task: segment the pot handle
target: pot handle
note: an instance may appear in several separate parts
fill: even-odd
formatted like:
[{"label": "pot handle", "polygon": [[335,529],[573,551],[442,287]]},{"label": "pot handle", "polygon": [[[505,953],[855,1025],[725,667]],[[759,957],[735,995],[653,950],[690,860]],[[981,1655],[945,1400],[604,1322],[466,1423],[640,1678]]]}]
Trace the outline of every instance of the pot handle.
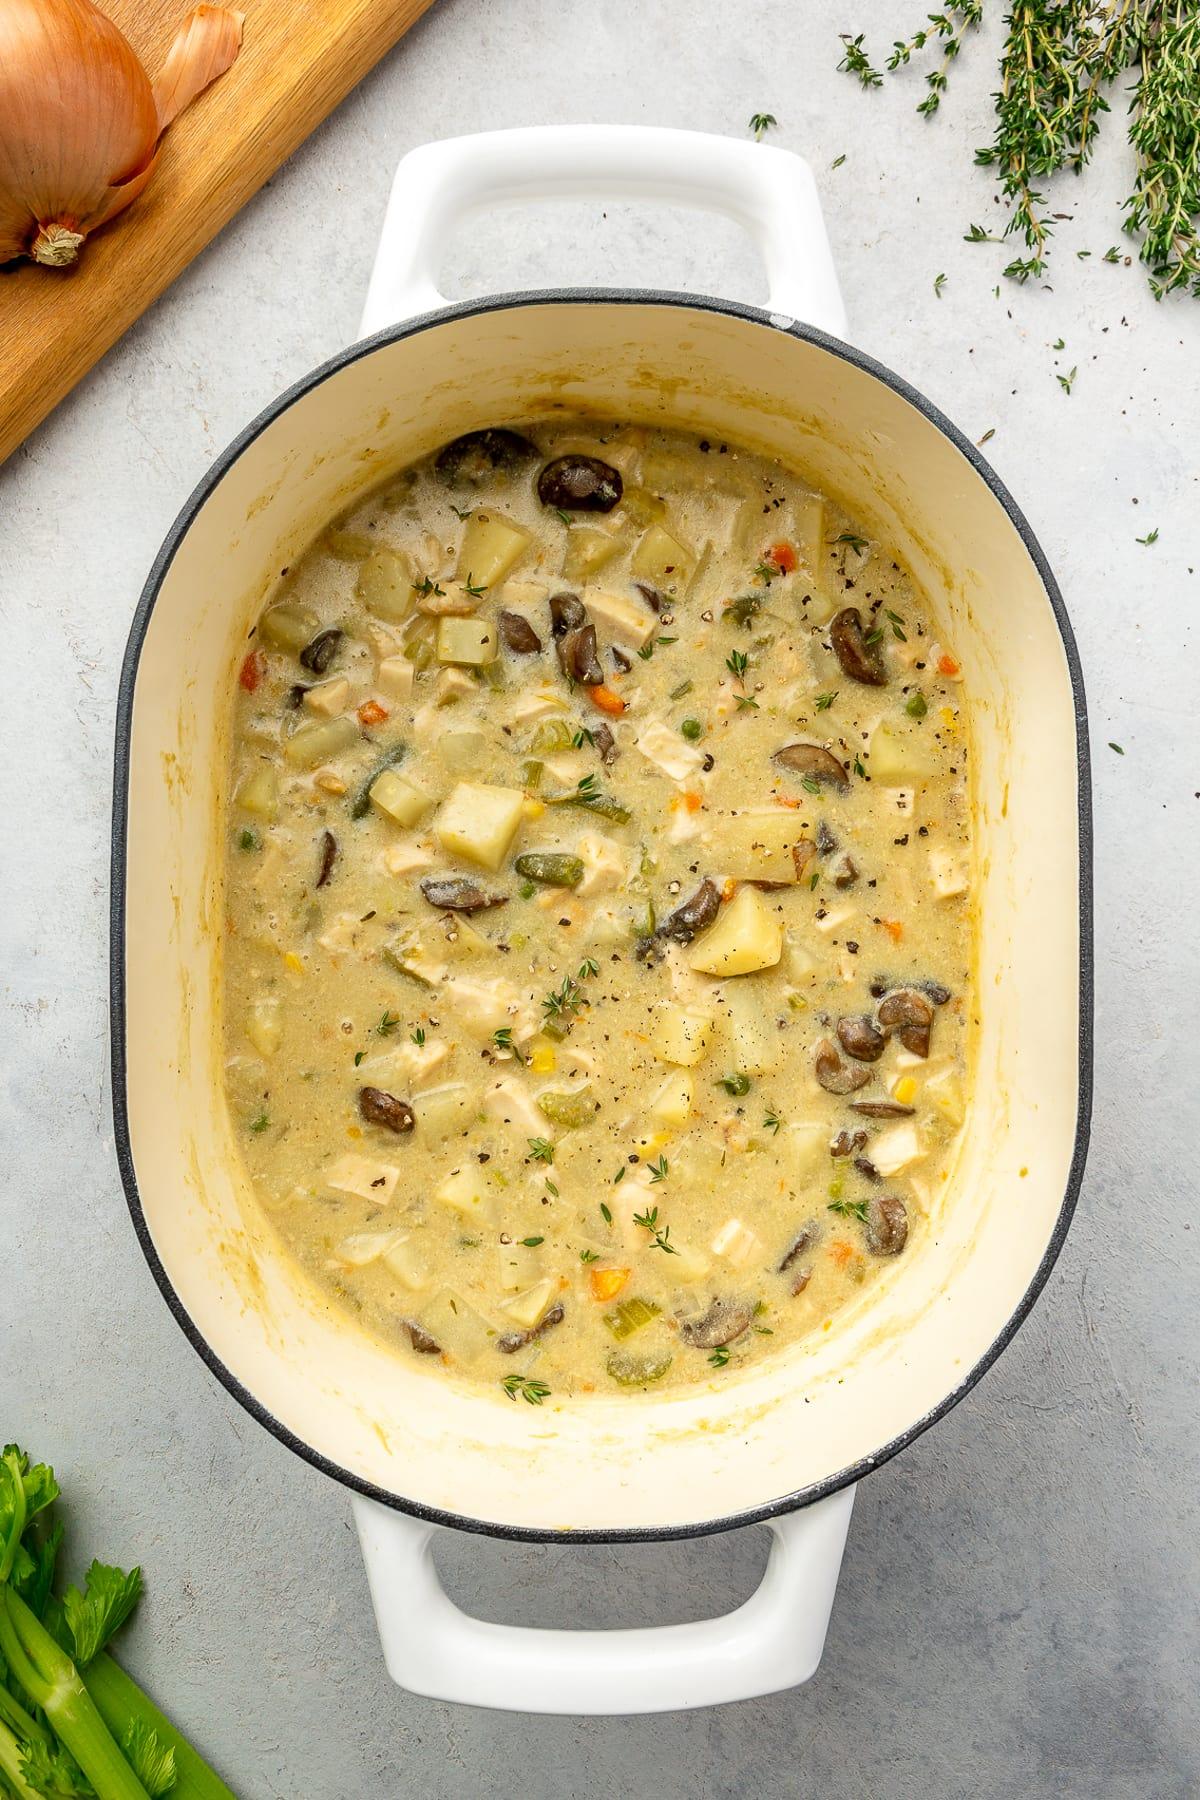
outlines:
[{"label": "pot handle", "polygon": [[456,1607],[441,1585],[432,1551],[442,1528],[356,1495],[353,1506],[386,1664],[391,1677],[404,1689],[444,1701],[541,1714],[636,1714],[702,1707],[760,1696],[798,1685],[813,1676],[822,1653],[854,1498],[852,1486],[806,1508],[768,1521],[773,1541],[761,1584],[747,1602],[725,1616],[692,1623],[646,1628],[577,1631],[506,1626],[474,1619]]},{"label": "pot handle", "polygon": [[808,163],[791,151],[711,134],[652,127],[597,125],[568,125],[505,130],[433,142],[408,152],[397,167],[360,329],[361,337],[449,304],[436,285],[446,244],[464,215],[483,206],[562,199],[640,199],[700,208],[729,216],[754,238],[767,269],[769,312],[840,335],[845,331],[845,315],[814,178]]}]

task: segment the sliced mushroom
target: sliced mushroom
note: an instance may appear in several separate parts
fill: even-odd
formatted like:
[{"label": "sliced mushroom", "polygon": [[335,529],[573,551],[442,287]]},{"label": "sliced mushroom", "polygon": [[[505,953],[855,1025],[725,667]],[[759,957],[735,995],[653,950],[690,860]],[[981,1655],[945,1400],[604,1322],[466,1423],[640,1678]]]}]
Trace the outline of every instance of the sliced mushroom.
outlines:
[{"label": "sliced mushroom", "polygon": [[683,944],[689,944],[697,933],[707,928],[716,918],[720,904],[720,893],[712,879],[705,878],[695,892],[659,925],[656,935]]},{"label": "sliced mushroom", "polygon": [[578,628],[587,622],[587,612],[578,595],[565,591],[551,595],[548,602],[551,619],[551,631],[554,638],[560,638],[569,631]]},{"label": "sliced mushroom", "polygon": [[840,761],[827,749],[819,745],[805,742],[797,742],[785,746],[773,753],[772,760],[779,766],[805,779],[836,788],[840,792],[847,792],[851,783]]},{"label": "sliced mushroom", "polygon": [[825,822],[821,821],[817,827],[816,844],[818,853],[822,856],[828,856],[835,852],[839,846],[838,840]]},{"label": "sliced mushroom", "polygon": [[807,1251],[815,1247],[821,1238],[822,1230],[819,1220],[811,1219],[804,1224],[791,1242],[778,1266],[778,1273],[784,1273]]},{"label": "sliced mushroom", "polygon": [[528,438],[507,428],[486,428],[462,435],[443,447],[435,461],[435,472],[445,481],[480,485],[498,473],[510,472],[533,460],[538,454],[537,448]]},{"label": "sliced mushroom", "polygon": [[925,1059],[929,1054],[931,1029],[933,1017],[933,1004],[927,995],[914,989],[901,989],[887,996],[878,1006],[877,1015],[880,1026],[890,1034],[894,1032],[905,1048],[915,1055]]},{"label": "sliced mushroom", "polygon": [[861,1062],[876,1062],[882,1054],[886,1046],[886,1038],[865,1015],[840,1018],[836,1029],[839,1042],[848,1055]]},{"label": "sliced mushroom", "polygon": [[604,674],[598,659],[595,627],[589,623],[569,631],[558,639],[557,647],[559,660],[564,673],[573,681],[586,686],[599,686],[604,684]]},{"label": "sliced mushroom", "polygon": [[877,644],[867,642],[858,610],[852,606],[844,609],[835,616],[830,627],[830,640],[842,670],[850,678],[864,685],[877,686],[886,685],[887,675]]},{"label": "sliced mushroom", "polygon": [[301,665],[313,673],[323,675],[328,671],[344,634],[339,628],[329,628],[317,634],[304,648],[300,653],[299,658]]},{"label": "sliced mushroom", "polygon": [[876,1256],[896,1256],[905,1248],[908,1232],[907,1210],[903,1201],[896,1195],[872,1197],[867,1209],[866,1238],[868,1249]]},{"label": "sliced mushroom", "polygon": [[793,1277],[790,1290],[793,1297],[797,1297],[804,1292],[812,1278],[813,1271],[811,1266],[807,1265],[797,1270]]},{"label": "sliced mushroom", "polygon": [[933,1002],[935,1006],[942,1006],[948,1003],[952,997],[951,990],[933,979],[919,983],[920,988]]},{"label": "sliced mushroom", "polygon": [[508,896],[487,893],[475,883],[463,877],[438,878],[424,878],[420,884],[422,894],[431,905],[442,910],[472,913],[506,904]]},{"label": "sliced mushroom", "polygon": [[848,889],[858,880],[860,871],[853,859],[848,853],[842,853],[832,869],[834,886],[840,890]]},{"label": "sliced mushroom", "polygon": [[648,583],[637,580],[634,585],[644,598],[647,604],[655,614],[661,614],[668,604],[667,599],[660,590]]},{"label": "sliced mushroom", "polygon": [[911,1116],[916,1110],[913,1106],[889,1100],[866,1100],[850,1102],[851,1109],[863,1116],[871,1118],[891,1118]]},{"label": "sliced mushroom", "polygon": [[834,1043],[829,1038],[822,1038],[814,1048],[814,1063],[816,1078],[824,1090],[838,1096],[850,1093],[866,1084],[871,1078],[871,1070],[856,1063],[844,1063]]},{"label": "sliced mushroom", "polygon": [[799,839],[792,846],[791,853],[797,882],[804,880],[808,866],[816,852],[816,846],[810,839]]},{"label": "sliced mushroom", "polygon": [[512,1354],[525,1347],[546,1331],[561,1322],[564,1316],[564,1306],[560,1302],[549,1309],[536,1326],[506,1334],[496,1339],[495,1348],[502,1354]]},{"label": "sliced mushroom", "polygon": [[367,1123],[380,1126],[398,1135],[406,1135],[414,1129],[415,1120],[413,1109],[408,1103],[387,1092],[371,1086],[364,1086],[359,1091],[358,1102],[360,1115]]},{"label": "sliced mushroom", "polygon": [[321,846],[317,879],[315,885],[317,889],[323,888],[330,878],[338,852],[338,843],[332,832],[325,830],[320,841]]},{"label": "sliced mushroom", "polygon": [[539,499],[545,506],[571,511],[609,512],[621,500],[623,489],[622,477],[617,469],[595,458],[577,454],[559,457],[546,464],[538,477],[537,490]]},{"label": "sliced mushroom", "polygon": [[834,1158],[845,1158],[862,1149],[867,1141],[867,1134],[865,1130],[858,1129],[851,1133],[842,1128],[830,1146],[830,1155]]},{"label": "sliced mushroom", "polygon": [[718,1348],[730,1343],[745,1333],[751,1325],[755,1308],[752,1302],[726,1298],[714,1298],[705,1312],[697,1316],[678,1318],[679,1335],[691,1346],[706,1349]]},{"label": "sliced mushroom", "polygon": [[542,641],[528,620],[518,613],[506,610],[499,612],[497,622],[500,637],[506,648],[517,654],[525,655],[539,653],[542,648]]},{"label": "sliced mushroom", "polygon": [[606,766],[611,766],[620,753],[613,734],[607,724],[602,723],[592,729],[594,745],[600,754],[602,763]]},{"label": "sliced mushroom", "polygon": [[882,1180],[879,1172],[871,1160],[862,1154],[854,1158],[853,1167],[869,1181],[876,1182]]},{"label": "sliced mushroom", "polygon": [[609,646],[609,653],[614,665],[620,672],[626,673],[632,669],[632,661],[617,645]]},{"label": "sliced mushroom", "polygon": [[414,1350],[421,1354],[440,1354],[441,1346],[437,1341],[417,1320],[402,1317],[397,1323],[407,1332]]}]

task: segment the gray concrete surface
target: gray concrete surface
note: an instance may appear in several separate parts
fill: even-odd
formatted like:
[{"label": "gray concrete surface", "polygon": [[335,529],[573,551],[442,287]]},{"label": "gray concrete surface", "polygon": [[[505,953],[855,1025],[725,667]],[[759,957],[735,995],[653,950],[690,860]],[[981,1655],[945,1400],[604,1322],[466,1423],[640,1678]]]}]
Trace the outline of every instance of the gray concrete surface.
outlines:
[{"label": "gray concrete surface", "polygon": [[[1195,1715],[1197,1517],[1195,1176],[1198,814],[1195,629],[1200,551],[1198,305],[1154,305],[1136,270],[1104,265],[1128,171],[1118,115],[1087,184],[1066,184],[1052,291],[1000,286],[1000,252],[960,241],[970,222],[996,216],[969,152],[985,135],[993,70],[981,44],[961,65],[940,122],[914,119],[915,80],[869,97],[835,73],[838,29],[869,22],[884,47],[920,7],[829,8],[815,0],[617,4],[444,0],[0,473],[0,601],[4,622],[3,1191],[0,1272],[0,1426],[61,1468],[77,1552],[143,1562],[151,1588],[125,1655],[248,1800],[805,1796],[829,1800],[1184,1799],[1200,1791]],[[1096,1124],[1079,1218],[1044,1299],[998,1367],[948,1421],[862,1487],[823,1669],[804,1691],[688,1716],[581,1722],[454,1710],[394,1691],[382,1669],[345,1495],[261,1433],[204,1371],[161,1304],[130,1230],[114,1164],[106,1071],[106,908],[111,738],[116,679],[130,614],[156,546],[207,461],[261,405],[354,332],[392,166],[411,144],[470,128],[583,119],[677,124],[740,135],[753,109],[779,115],[777,139],[814,159],[857,341],[905,371],[975,437],[994,427],[988,452],[1025,507],[1059,574],[1082,646],[1096,745],[1098,991]],[[443,1557],[456,1594],[493,1617],[596,1624],[699,1615],[733,1603],[754,1585],[765,1547],[755,1531],[683,1547],[552,1552],[454,1540]],[[565,281],[660,282],[755,299],[760,276],[738,235],[692,220],[565,213],[491,223],[455,248],[454,292]],[[1078,368],[1069,398],[1054,376]]]}]

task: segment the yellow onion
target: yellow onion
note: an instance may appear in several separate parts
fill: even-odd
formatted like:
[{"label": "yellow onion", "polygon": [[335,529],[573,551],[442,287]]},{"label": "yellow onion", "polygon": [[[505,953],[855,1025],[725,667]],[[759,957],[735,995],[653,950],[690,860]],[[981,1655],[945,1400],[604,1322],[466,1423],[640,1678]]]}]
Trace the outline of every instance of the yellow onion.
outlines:
[{"label": "yellow onion", "polygon": [[150,177],[163,131],[192,100],[234,62],[240,48],[242,15],[221,6],[197,6],[179,30],[160,75],[152,82],[121,30],[88,0],[0,0],[0,264],[22,255],[55,267],[73,263],[86,236],[137,199]]}]

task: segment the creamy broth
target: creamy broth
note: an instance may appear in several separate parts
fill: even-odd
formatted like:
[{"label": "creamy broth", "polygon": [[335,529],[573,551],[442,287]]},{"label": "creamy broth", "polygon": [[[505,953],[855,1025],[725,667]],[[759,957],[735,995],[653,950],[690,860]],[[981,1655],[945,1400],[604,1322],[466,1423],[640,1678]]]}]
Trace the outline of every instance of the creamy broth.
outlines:
[{"label": "creamy broth", "polygon": [[472,434],[400,476],[323,532],[273,593],[238,672],[227,837],[225,1000],[228,1103],[252,1185],[275,1228],[333,1306],[413,1357],[528,1400],[709,1381],[817,1331],[912,1254],[941,1204],[966,1106],[973,947],[967,733],[959,664],[911,575],[835,506],[777,463],[718,442],[633,427],[553,424]]}]

